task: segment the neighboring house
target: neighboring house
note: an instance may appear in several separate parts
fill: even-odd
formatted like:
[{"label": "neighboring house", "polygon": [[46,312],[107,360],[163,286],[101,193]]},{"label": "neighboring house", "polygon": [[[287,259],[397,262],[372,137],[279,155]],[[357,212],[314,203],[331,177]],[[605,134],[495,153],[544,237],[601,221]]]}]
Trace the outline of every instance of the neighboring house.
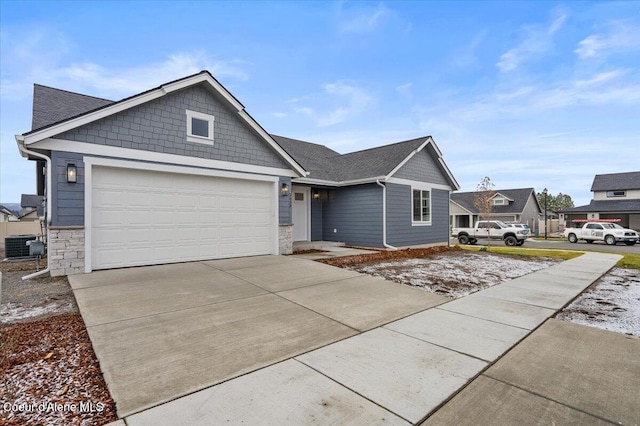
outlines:
[{"label": "neighboring house", "polygon": [[44,198],[42,195],[28,194],[22,194],[20,204],[22,209],[21,216],[21,220],[23,218],[37,220],[39,216],[44,216]]},{"label": "neighboring house", "polygon": [[52,276],[79,273],[100,269],[291,252],[293,241],[326,240],[375,247],[448,243],[449,193],[458,187],[431,136],[343,155],[323,146],[268,134],[245,110],[243,105],[206,70],[117,102],[35,85],[32,130],[15,138],[24,157],[37,161],[39,195],[49,193],[46,213],[49,225],[49,265]]},{"label": "neighboring house", "polygon": [[38,221],[39,219],[38,211],[35,209],[27,211],[27,212],[22,214],[18,219],[23,222],[30,221]]},{"label": "neighboring house", "polygon": [[2,205],[0,205],[0,222],[18,221],[19,220],[15,213],[8,208]]},{"label": "neighboring house", "polygon": [[[493,219],[508,222],[527,223],[531,229],[537,229],[538,220],[544,212],[538,202],[534,188],[524,188],[522,189],[508,189],[494,190],[495,194],[492,198],[492,209],[491,216]],[[451,193],[450,206],[450,223],[452,227],[472,227],[476,221],[480,219],[479,209],[474,205],[474,196],[478,193],[474,192]]]},{"label": "neighboring house", "polygon": [[619,219],[619,225],[640,231],[640,171],[633,172],[596,175],[591,188],[593,196],[590,204],[560,211],[560,222],[570,227],[572,221],[578,219]]}]

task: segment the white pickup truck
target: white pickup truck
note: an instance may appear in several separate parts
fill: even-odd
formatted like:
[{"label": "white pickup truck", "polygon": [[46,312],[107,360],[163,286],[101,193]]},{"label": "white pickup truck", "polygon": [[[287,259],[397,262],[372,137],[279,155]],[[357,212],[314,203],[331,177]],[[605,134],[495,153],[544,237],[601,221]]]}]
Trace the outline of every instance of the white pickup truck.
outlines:
[{"label": "white pickup truck", "polygon": [[490,239],[503,240],[505,245],[510,246],[523,245],[528,236],[528,230],[521,228],[511,226],[501,221],[477,221],[474,228],[452,228],[452,236],[457,237],[459,244],[476,244],[478,239]]},{"label": "white pickup truck", "polygon": [[568,228],[564,230],[564,235],[570,243],[575,243],[580,240],[584,240],[588,243],[592,243],[595,241],[603,241],[608,245],[614,245],[619,242],[623,242],[628,245],[633,245],[637,243],[639,238],[637,232],[633,230],[624,228],[614,223],[602,222],[587,222],[580,228]]}]

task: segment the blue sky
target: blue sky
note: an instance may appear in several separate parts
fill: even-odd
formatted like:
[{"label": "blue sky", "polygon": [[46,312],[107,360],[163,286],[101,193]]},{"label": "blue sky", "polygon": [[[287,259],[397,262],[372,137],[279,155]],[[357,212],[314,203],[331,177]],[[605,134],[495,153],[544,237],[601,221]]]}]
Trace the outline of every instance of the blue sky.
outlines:
[{"label": "blue sky", "polygon": [[473,191],[484,176],[489,176],[497,188],[532,187],[571,195],[577,205],[589,203],[594,174],[640,171],[640,2],[127,2],[19,2],[0,0],[0,202],[19,202],[20,194],[35,192],[34,164],[19,156],[14,135],[30,130],[33,83],[117,100],[204,69],[210,70],[245,106],[247,110],[268,132],[323,144],[343,153],[432,134],[463,191]]}]

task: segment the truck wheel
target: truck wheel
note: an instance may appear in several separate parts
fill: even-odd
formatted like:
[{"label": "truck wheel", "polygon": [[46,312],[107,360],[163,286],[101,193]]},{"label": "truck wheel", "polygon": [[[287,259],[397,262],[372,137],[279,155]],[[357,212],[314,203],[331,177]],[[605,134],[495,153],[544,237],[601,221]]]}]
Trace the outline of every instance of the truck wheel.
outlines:
[{"label": "truck wheel", "polygon": [[516,238],[513,236],[509,236],[505,238],[504,242],[506,246],[516,246],[518,242]]},{"label": "truck wheel", "polygon": [[612,235],[609,235],[605,236],[604,240],[607,245],[616,245],[616,240],[614,236]]},{"label": "truck wheel", "polygon": [[576,235],[572,233],[571,232],[568,236],[568,241],[571,243],[577,243],[578,240]]},{"label": "truck wheel", "polygon": [[467,245],[469,242],[470,241],[468,236],[466,235],[460,235],[458,238],[459,243],[463,245]]},{"label": "truck wheel", "polygon": [[593,244],[594,240],[584,240],[589,244]]}]

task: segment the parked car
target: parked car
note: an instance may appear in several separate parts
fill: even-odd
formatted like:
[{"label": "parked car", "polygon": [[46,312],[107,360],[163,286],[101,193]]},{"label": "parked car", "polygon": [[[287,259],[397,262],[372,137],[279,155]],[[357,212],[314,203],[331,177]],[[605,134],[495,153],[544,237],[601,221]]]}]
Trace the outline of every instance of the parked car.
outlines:
[{"label": "parked car", "polygon": [[623,242],[628,245],[633,245],[637,243],[639,239],[638,234],[633,230],[627,229],[615,224],[606,222],[587,222],[580,228],[568,228],[564,230],[564,235],[570,243],[575,243],[579,240],[584,240],[588,243],[592,243],[595,241],[603,241],[608,245],[614,245],[618,242]]},{"label": "parked car", "polygon": [[528,237],[528,230],[508,225],[503,222],[495,220],[496,221],[477,221],[474,228],[452,228],[452,235],[457,238],[460,244],[476,244],[478,239],[490,239],[503,240],[505,245],[510,246],[522,246]]}]

